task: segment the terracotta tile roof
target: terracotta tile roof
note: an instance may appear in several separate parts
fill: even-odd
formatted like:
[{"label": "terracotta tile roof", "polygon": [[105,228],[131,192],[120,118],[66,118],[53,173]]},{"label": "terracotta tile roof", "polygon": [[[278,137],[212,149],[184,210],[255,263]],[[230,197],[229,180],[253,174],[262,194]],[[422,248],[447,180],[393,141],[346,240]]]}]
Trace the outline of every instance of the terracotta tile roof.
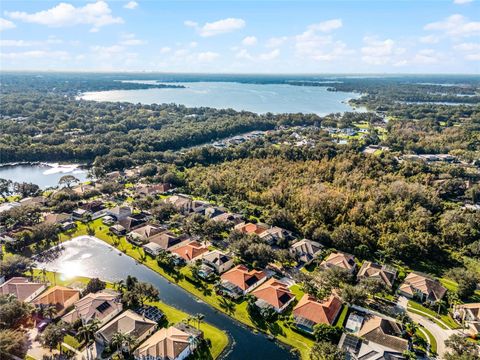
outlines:
[{"label": "terracotta tile roof", "polygon": [[45,284],[33,282],[30,282],[28,278],[22,277],[13,277],[1,285],[0,286],[0,295],[7,295],[11,294],[15,296],[18,300],[23,301],[31,296],[36,292],[40,290],[45,287]]},{"label": "terracotta tile roof", "polygon": [[252,293],[256,298],[263,300],[274,307],[280,309],[294,298],[296,296],[291,292],[290,292],[286,284],[275,279],[271,278],[256,289]]},{"label": "terracotta tile roof", "polygon": [[358,333],[358,336],[381,345],[388,347],[397,351],[402,352],[408,349],[408,340],[401,338],[402,329],[400,325],[393,321],[382,318],[374,315],[364,322],[362,327]]},{"label": "terracotta tile roof", "polygon": [[191,335],[172,326],[168,328],[163,328],[157,331],[137,348],[134,353],[136,358],[143,358],[166,359],[176,359],[190,344],[189,340]]},{"label": "terracotta tile roof", "polygon": [[187,261],[191,261],[195,259],[205,253],[209,251],[208,248],[201,244],[195,241],[193,241],[189,243],[174,250],[172,250],[172,253],[174,253],[178,255]]},{"label": "terracotta tile roof", "polygon": [[421,292],[428,297],[432,297],[436,300],[442,299],[445,294],[447,290],[441,285],[439,281],[433,279],[423,275],[413,272],[408,274],[403,283],[400,285],[399,290],[408,294],[414,295],[416,290]]},{"label": "terracotta tile roof", "polygon": [[74,301],[78,300],[80,296],[80,291],[66,287],[57,285],[49,289],[36,298],[34,299],[33,303],[39,305],[54,305],[57,307],[57,311],[59,311],[71,305],[70,304]]},{"label": "terracotta tile roof", "polygon": [[235,226],[235,230],[248,234],[256,234],[258,235],[262,233],[268,229],[268,226],[261,224],[245,223],[241,223]]},{"label": "terracotta tile roof", "polygon": [[351,271],[355,266],[354,256],[352,255],[347,254],[339,252],[335,253],[331,253],[321,264],[322,266],[327,267],[335,266]]},{"label": "terracotta tile roof", "polygon": [[323,301],[318,301],[312,296],[305,293],[293,310],[294,317],[300,317],[311,321],[316,324],[321,323],[333,325],[332,324],[342,307],[342,303],[339,298],[333,295]]},{"label": "terracotta tile roof", "polygon": [[247,267],[243,265],[239,265],[220,276],[223,281],[227,281],[237,286],[241,289],[245,291],[260,280],[266,277],[266,274],[262,271],[253,270],[249,271]]}]

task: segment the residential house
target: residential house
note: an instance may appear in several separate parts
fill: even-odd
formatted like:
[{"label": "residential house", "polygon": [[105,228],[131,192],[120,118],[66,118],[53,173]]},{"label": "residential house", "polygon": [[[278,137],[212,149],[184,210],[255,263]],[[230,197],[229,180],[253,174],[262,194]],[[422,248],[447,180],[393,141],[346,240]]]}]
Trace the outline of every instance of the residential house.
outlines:
[{"label": "residential house", "polygon": [[154,332],[157,323],[142,316],[131,310],[127,310],[125,311],[103,326],[95,333],[95,339],[100,345],[106,346],[110,344],[114,334],[118,332],[134,336],[138,342],[142,342],[147,337]]},{"label": "residential house", "polygon": [[148,238],[148,244],[153,243],[157,244],[161,249],[169,251],[173,250],[188,243],[190,241],[186,235],[177,236],[172,233],[168,231],[164,231]]},{"label": "residential house", "polygon": [[160,227],[155,225],[146,224],[135,228],[127,234],[127,240],[132,243],[136,245],[141,245],[147,243],[149,238],[164,231],[164,229]]},{"label": "residential house", "polygon": [[442,286],[438,280],[429,277],[419,273],[413,272],[408,274],[404,281],[400,286],[398,290],[399,294],[411,299],[418,298],[422,302],[427,301],[431,302],[435,302],[441,300],[444,296],[447,290]]},{"label": "residential house", "polygon": [[204,264],[201,264],[198,271],[198,275],[202,278],[204,279],[208,279],[212,277],[215,273],[215,270],[212,268]]},{"label": "residential house", "polygon": [[141,214],[136,214],[129,216],[126,217],[120,220],[118,220],[118,224],[122,225],[126,230],[128,232],[132,231],[133,229],[137,228],[146,223],[149,219],[148,215],[144,213],[139,213]]},{"label": "residential house", "polygon": [[158,308],[154,306],[144,305],[143,306],[136,308],[135,311],[137,313],[148,319],[158,323],[163,319],[165,318],[165,314]]},{"label": "residential house", "polygon": [[106,214],[113,217],[118,221],[120,221],[132,215],[133,209],[129,206],[115,206],[114,208],[108,209],[106,210]]},{"label": "residential house", "polygon": [[392,267],[385,265],[380,265],[369,261],[365,261],[362,265],[356,277],[360,280],[366,278],[375,279],[379,281],[384,284],[387,289],[392,289],[393,285],[396,278],[396,270]]},{"label": "residential house", "polygon": [[387,345],[385,345],[359,338],[359,337],[349,333],[343,333],[340,340],[338,347],[344,351],[345,351],[345,359],[352,360],[358,359],[365,360],[405,360],[403,353],[391,348]]},{"label": "residential house", "polygon": [[273,308],[276,312],[281,313],[288,307],[291,302],[295,300],[295,295],[288,289],[288,285],[274,278],[271,278],[256,288],[250,293],[257,298],[256,305],[261,308],[265,307],[269,307]]},{"label": "residential house", "polygon": [[368,315],[357,335],[361,338],[368,341],[370,343],[375,343],[387,348],[389,352],[402,354],[409,349],[409,344],[408,340],[401,337],[403,332],[402,325],[392,320],[382,318],[382,317],[374,315]]},{"label": "residential house", "polygon": [[290,249],[290,253],[300,262],[305,263],[309,263],[320,255],[323,247],[320,243],[310,240],[306,239],[301,239],[303,240],[298,241],[291,245]]},{"label": "residential house", "polygon": [[265,272],[256,270],[249,270],[245,265],[238,265],[221,275],[221,282],[219,286],[219,292],[230,297],[237,298],[244,295],[257,287],[267,280],[267,276]]},{"label": "residential house", "polygon": [[73,220],[82,221],[84,222],[89,220],[90,217],[91,219],[92,214],[90,211],[82,208],[77,208],[72,212],[72,216]]},{"label": "residential house", "polygon": [[13,295],[20,301],[26,302],[30,302],[39,295],[46,289],[46,285],[42,283],[30,281],[27,277],[13,277],[0,285],[0,295]]},{"label": "residential house", "polygon": [[143,250],[144,248],[145,253],[150,255],[155,258],[156,257],[164,250],[161,246],[156,243],[152,242],[142,245]]},{"label": "residential house", "polygon": [[21,206],[44,206],[47,200],[44,196],[37,196],[35,197],[29,197],[21,199],[19,202]]},{"label": "residential house", "polygon": [[336,267],[346,270],[351,273],[354,273],[356,269],[355,256],[340,252],[334,252],[329,255],[325,260],[321,262],[321,266],[325,268]]},{"label": "residential house", "polygon": [[211,220],[218,222],[231,223],[236,225],[242,222],[242,217],[240,214],[236,214],[227,212],[211,217]]},{"label": "residential house", "polygon": [[63,213],[58,214],[54,213],[48,213],[44,215],[44,220],[43,222],[47,224],[64,225],[62,224],[68,223],[72,221],[72,216],[71,214]]},{"label": "residential house", "polygon": [[137,185],[136,189],[136,193],[142,195],[147,196],[149,195],[154,196],[158,194],[163,194],[167,192],[172,188],[171,184],[167,183],[162,183],[160,184],[141,184]]},{"label": "residential house", "polygon": [[470,336],[476,338],[480,332],[480,303],[468,303],[466,304],[456,305],[454,314],[456,319],[460,321],[468,328]]},{"label": "residential house", "polygon": [[201,244],[196,241],[192,241],[188,243],[173,250],[171,250],[172,254],[176,254],[178,256],[182,258],[188,263],[192,262],[198,259],[200,259],[203,254],[209,251],[205,245]]},{"label": "residential house", "polygon": [[96,293],[90,293],[86,295],[81,299],[75,302],[73,310],[63,316],[62,320],[69,323],[73,323],[80,319],[84,324],[89,322],[94,319],[98,320],[102,325],[121,312],[123,308],[118,293],[100,291]]},{"label": "residential house", "polygon": [[80,290],[72,289],[68,287],[62,286],[57,285],[49,289],[33,300],[33,304],[40,306],[55,306],[57,316],[62,316],[68,308],[80,299]]},{"label": "residential house", "polygon": [[320,323],[329,325],[333,325],[341,311],[342,307],[342,302],[337,296],[333,294],[323,301],[319,301],[309,294],[304,294],[303,296],[293,310],[293,314],[295,325],[300,329],[309,333],[313,333],[314,326]]},{"label": "residential house", "polygon": [[241,233],[250,234],[260,235],[261,234],[269,228],[268,225],[259,223],[256,224],[243,222],[236,225],[235,224],[234,230],[241,232]]},{"label": "residential house", "polygon": [[171,204],[179,211],[183,213],[187,213],[191,211],[192,209],[193,202],[191,198],[185,195],[179,194],[178,195],[174,195],[170,197],[165,200],[166,202]]},{"label": "residential house", "polygon": [[126,230],[123,226],[119,224],[116,224],[109,227],[109,231],[118,236],[120,236],[125,235],[126,231]]},{"label": "residential house", "polygon": [[294,238],[292,232],[276,226],[274,226],[267,229],[261,233],[259,235],[260,238],[270,245],[277,245],[283,242],[284,243],[292,241]]},{"label": "residential house", "polygon": [[182,330],[175,326],[170,326],[170,327],[160,329],[144,342],[138,346],[133,355],[136,360],[183,360],[190,356],[194,351],[197,343],[194,336],[190,333]]},{"label": "residential house", "polygon": [[222,252],[218,250],[214,250],[204,254],[202,259],[203,263],[214,269],[219,275],[230,269],[234,266],[234,262],[232,257],[227,255]]}]

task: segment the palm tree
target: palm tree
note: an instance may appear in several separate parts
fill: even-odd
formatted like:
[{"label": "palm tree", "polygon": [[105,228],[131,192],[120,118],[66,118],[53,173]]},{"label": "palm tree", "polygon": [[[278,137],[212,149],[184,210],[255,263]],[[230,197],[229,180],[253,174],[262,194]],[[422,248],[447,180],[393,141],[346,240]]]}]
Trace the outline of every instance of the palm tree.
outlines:
[{"label": "palm tree", "polygon": [[125,289],[125,281],[123,280],[119,280],[119,281],[114,283],[114,285],[115,289],[121,292],[123,292]]},{"label": "palm tree", "polygon": [[37,309],[37,313],[44,317],[51,319],[56,315],[57,311],[56,307],[53,305],[40,305]]},{"label": "palm tree", "polygon": [[94,319],[89,322],[85,324],[82,325],[78,330],[78,335],[81,339],[83,337],[84,341],[88,344],[89,340],[93,338],[94,334],[98,331],[100,322],[98,319]]},{"label": "palm tree", "polygon": [[205,317],[205,315],[200,313],[199,313],[195,315],[195,319],[197,322],[197,329],[199,329],[200,325],[203,321],[203,320]]},{"label": "palm tree", "polygon": [[405,329],[407,333],[411,336],[412,336],[416,333],[418,329],[418,325],[412,321],[411,322],[407,322],[405,325]]},{"label": "palm tree", "polygon": [[125,339],[125,335],[123,333],[119,332],[115,332],[112,336],[111,341],[111,345],[115,347],[117,352],[119,352],[119,351],[123,345],[123,343]]}]

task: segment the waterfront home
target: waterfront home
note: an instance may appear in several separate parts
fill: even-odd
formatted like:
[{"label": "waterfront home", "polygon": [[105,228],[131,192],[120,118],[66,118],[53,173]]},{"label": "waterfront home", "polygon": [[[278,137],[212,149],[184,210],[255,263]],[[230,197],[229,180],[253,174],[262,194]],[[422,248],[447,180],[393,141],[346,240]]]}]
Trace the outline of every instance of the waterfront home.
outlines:
[{"label": "waterfront home", "polygon": [[161,227],[154,225],[146,224],[135,228],[130,231],[127,235],[127,240],[132,243],[139,246],[148,242],[148,238],[149,238],[165,230]]},{"label": "waterfront home", "polygon": [[234,266],[233,258],[218,250],[214,250],[204,254],[202,258],[202,262],[215,270],[219,275],[230,269]]},{"label": "waterfront home", "polygon": [[204,264],[201,264],[198,271],[198,276],[206,280],[210,278],[215,274],[215,270],[212,268]]},{"label": "waterfront home", "polygon": [[74,309],[62,317],[62,320],[69,323],[73,323],[80,319],[84,324],[89,322],[94,319],[98,320],[102,324],[107,322],[122,311],[123,307],[118,293],[101,291],[96,293],[90,293],[74,303]]},{"label": "waterfront home", "polygon": [[274,278],[271,278],[259,286],[250,293],[258,299],[255,303],[258,308],[270,307],[273,308],[277,313],[281,313],[288,307],[291,302],[295,300],[295,295],[288,289],[288,285]]},{"label": "waterfront home", "polygon": [[145,253],[150,255],[155,258],[156,257],[164,250],[161,246],[156,243],[152,242],[142,245],[142,249],[143,248]]},{"label": "waterfront home", "polygon": [[342,307],[342,302],[336,295],[332,294],[326,300],[319,301],[314,297],[308,294],[304,294],[302,298],[294,308],[293,311],[294,322],[297,327],[298,328],[309,333],[313,333],[314,326],[320,323],[324,324],[333,325],[341,311]]},{"label": "waterfront home", "polygon": [[320,243],[310,240],[306,239],[301,239],[303,240],[298,241],[291,245],[290,249],[290,253],[300,262],[305,263],[309,263],[320,255],[323,247]]},{"label": "waterfront home", "polygon": [[443,287],[439,281],[430,277],[416,272],[413,272],[408,275],[400,286],[398,290],[399,294],[411,299],[418,299],[422,302],[426,301],[431,302],[435,302],[441,300],[444,296],[447,290]]},{"label": "waterfront home", "polygon": [[238,265],[221,275],[221,282],[219,285],[219,292],[233,298],[237,298],[253,290],[267,280],[267,276],[265,272],[256,270],[254,269],[250,270],[244,265]]},{"label": "waterfront home", "polygon": [[0,285],[0,295],[13,295],[20,301],[26,302],[30,302],[39,295],[46,289],[46,285],[42,283],[30,281],[27,277],[13,277]]},{"label": "waterfront home", "polygon": [[165,314],[159,309],[155,306],[143,305],[143,306],[136,308],[135,311],[137,313],[148,319],[158,323],[165,318]]},{"label": "waterfront home", "polygon": [[320,265],[325,268],[336,267],[346,270],[351,273],[354,273],[356,269],[356,265],[354,256],[352,255],[340,252],[334,252],[329,255],[326,259],[322,261]]},{"label": "waterfront home", "polygon": [[71,214],[63,213],[55,214],[57,213],[46,213],[43,218],[43,222],[47,224],[52,224],[59,225],[63,224],[67,222],[71,222],[72,220],[72,216]]},{"label": "waterfront home", "polygon": [[134,336],[138,344],[155,331],[157,323],[144,317],[131,310],[127,310],[125,311],[103,326],[95,333],[95,339],[100,345],[106,346],[110,344],[114,334],[118,332]]},{"label": "waterfront home", "polygon": [[172,188],[171,184],[167,183],[161,183],[159,184],[141,184],[137,185],[135,190],[137,194],[146,196],[151,195],[149,196],[154,196],[158,194],[163,194],[167,192]]},{"label": "waterfront home", "polygon": [[160,246],[164,250],[170,251],[186,244],[190,241],[186,235],[178,236],[168,231],[164,231],[148,238],[148,243],[154,243]]},{"label": "waterfront home", "polygon": [[106,214],[113,217],[118,221],[120,221],[132,215],[133,209],[129,206],[116,206],[114,207],[106,210]]},{"label": "waterfront home", "polygon": [[136,214],[129,216],[128,216],[118,221],[118,224],[122,225],[126,230],[128,232],[129,232],[138,227],[146,223],[149,219],[148,215],[144,213],[138,213],[140,214]]},{"label": "waterfront home", "polygon": [[362,280],[360,279],[369,278],[377,280],[384,284],[385,288],[390,289],[393,287],[394,282],[396,278],[396,270],[392,267],[385,265],[380,265],[369,261],[365,261],[362,265],[357,275],[357,279]]},{"label": "waterfront home", "polygon": [[343,333],[339,342],[338,347],[346,353],[345,359],[379,360],[389,359],[390,360],[406,360],[402,352],[397,351],[395,348],[391,348],[388,344],[379,343],[363,339],[355,335],[348,333]]},{"label": "waterfront home", "polygon": [[178,256],[182,258],[188,263],[194,262],[195,260],[200,259],[204,253],[208,252],[208,248],[204,245],[199,243],[196,241],[192,241],[188,243],[173,250],[171,250],[172,254],[176,254]]},{"label": "waterfront home", "polygon": [[62,286],[57,285],[52,287],[34,299],[32,303],[41,307],[44,306],[55,306],[57,316],[62,316],[68,308],[80,299],[80,290],[72,289],[68,287]]},{"label": "waterfront home", "polygon": [[160,329],[144,342],[138,346],[133,355],[136,360],[184,360],[192,354],[196,348],[197,341],[194,339],[202,335],[195,336],[190,333],[180,329],[176,326],[178,325]]}]

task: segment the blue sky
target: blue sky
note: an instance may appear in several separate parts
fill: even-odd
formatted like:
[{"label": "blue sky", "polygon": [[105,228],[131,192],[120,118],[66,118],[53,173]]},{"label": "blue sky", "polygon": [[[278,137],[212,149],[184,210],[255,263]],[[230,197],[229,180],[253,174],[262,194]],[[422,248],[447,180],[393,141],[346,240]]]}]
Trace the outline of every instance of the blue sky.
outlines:
[{"label": "blue sky", "polygon": [[480,0],[439,0],[365,1],[361,0],[313,1],[141,1],[82,1],[2,0],[0,19],[0,68],[4,70],[91,70],[114,71],[211,72],[236,73],[480,73]]}]

